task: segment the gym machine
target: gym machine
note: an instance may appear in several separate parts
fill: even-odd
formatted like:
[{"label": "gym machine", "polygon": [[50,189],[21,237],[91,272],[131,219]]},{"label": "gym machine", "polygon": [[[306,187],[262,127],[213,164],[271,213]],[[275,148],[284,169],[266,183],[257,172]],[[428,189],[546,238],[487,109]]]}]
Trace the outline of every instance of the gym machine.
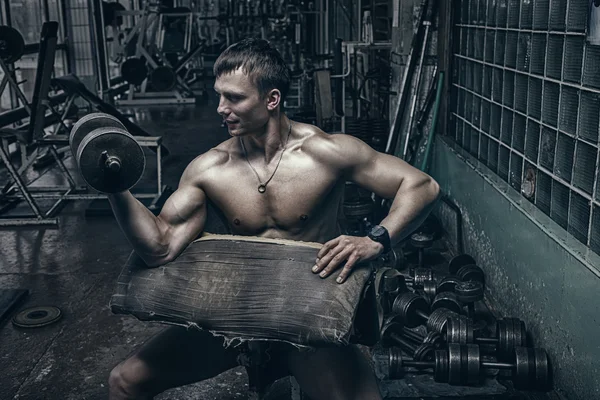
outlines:
[{"label": "gym machine", "polygon": [[[205,90],[192,90],[193,84],[204,79],[206,74],[204,59],[204,53],[215,46],[223,47],[227,36],[213,29],[207,23],[221,21],[218,15],[208,16],[213,10],[194,12],[185,7],[168,7],[161,1],[146,1],[140,10],[126,10],[117,3],[109,3],[99,0],[95,0],[95,7],[100,11],[101,19],[96,28],[96,41],[103,49],[104,57],[97,57],[98,69],[110,75],[111,68],[102,68],[103,64],[117,63],[119,76],[128,84],[126,90],[107,90],[109,96],[116,95],[115,104],[120,105],[187,104],[195,104],[197,96],[206,94]],[[113,37],[107,38],[110,28]]]},{"label": "gym machine", "polygon": [[[167,188],[162,186],[161,177],[161,156],[168,153],[162,146],[162,138],[150,135],[87,89],[75,76],[68,76],[51,79],[54,63],[54,57],[57,39],[58,22],[45,22],[42,28],[39,54],[32,103],[23,100],[23,107],[0,114],[0,123],[4,126],[14,123],[29,116],[29,122],[17,128],[0,128],[0,135],[3,139],[14,140],[24,146],[34,148],[33,155],[24,159],[19,167],[14,166],[3,146],[0,150],[0,155],[12,178],[0,191],[0,199],[4,205],[0,211],[4,213],[24,199],[33,212],[33,216],[4,217],[0,218],[0,226],[44,226],[54,228],[58,227],[57,214],[67,200],[95,200],[106,199],[106,195],[101,193],[90,193],[87,186],[78,184],[61,159],[59,147],[68,149],[68,135],[69,129],[62,121],[67,117],[75,117],[78,109],[74,105],[76,100],[80,99],[89,103],[91,107],[112,115],[136,135],[135,139],[138,144],[153,149],[157,157],[157,179],[158,187],[156,193],[134,193],[135,197],[150,203],[149,208],[154,211],[159,209],[168,193]],[[55,159],[65,184],[48,186],[26,184],[23,174],[33,162],[39,148],[47,148]],[[21,56],[7,49],[20,49],[20,33],[10,35],[17,40],[5,41],[1,47],[6,51],[0,59],[0,65],[10,72],[5,63]],[[49,210],[43,212],[37,200],[56,200]],[[43,130],[54,122],[59,126],[47,135]],[[49,96],[51,86],[58,90],[57,95]],[[13,82],[14,89],[18,89],[17,83]],[[63,103],[62,110],[56,107]],[[8,80],[15,78],[10,74]]]}]

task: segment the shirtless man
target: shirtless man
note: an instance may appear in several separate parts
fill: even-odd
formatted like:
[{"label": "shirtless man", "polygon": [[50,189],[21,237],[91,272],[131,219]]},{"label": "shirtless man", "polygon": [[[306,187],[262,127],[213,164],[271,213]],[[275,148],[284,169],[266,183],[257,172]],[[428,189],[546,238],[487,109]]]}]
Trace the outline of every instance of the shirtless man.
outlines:
[{"label": "shirtless man", "polygon": [[[279,53],[264,40],[246,39],[226,49],[214,65],[216,80],[214,88],[219,98],[218,112],[226,122],[231,138],[193,160],[184,172],[177,190],[166,202],[157,218],[127,191],[110,196],[110,201],[118,222],[137,254],[150,266],[162,265],[176,258],[204,229],[207,199],[212,200],[226,218],[232,234],[280,238],[324,243],[312,271],[325,278],[337,270],[337,281],[342,284],[357,263],[376,258],[390,245],[403,239],[422,223],[438,197],[439,187],[432,178],[395,157],[377,152],[356,138],[342,134],[327,134],[314,126],[291,121],[280,108],[289,89],[290,73]],[[114,368],[109,377],[110,399],[148,399],[168,389],[211,378],[237,365],[237,350],[223,347],[223,341],[207,332],[170,327],[145,344],[133,355]],[[289,351],[282,355],[283,364],[313,400],[381,400],[376,379],[366,359],[355,346],[323,348],[310,352]],[[338,209],[346,180],[352,181],[386,199],[394,199],[389,215],[379,224],[385,228],[365,237],[342,236],[337,221]]]}]

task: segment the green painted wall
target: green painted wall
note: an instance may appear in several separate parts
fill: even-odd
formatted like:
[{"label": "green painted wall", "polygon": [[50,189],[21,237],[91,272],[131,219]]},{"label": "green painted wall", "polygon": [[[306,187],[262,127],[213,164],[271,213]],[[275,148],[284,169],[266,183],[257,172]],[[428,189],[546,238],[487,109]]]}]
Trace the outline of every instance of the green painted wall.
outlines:
[{"label": "green painted wall", "polygon": [[[524,320],[536,346],[545,348],[550,355],[554,373],[555,388],[569,399],[600,399],[600,258],[578,242],[502,180],[459,148],[454,148],[452,142],[437,138],[429,172],[439,183],[442,189],[459,207],[463,215],[463,236],[465,251],[473,255],[485,272],[487,281],[486,296],[501,315],[517,317]],[[450,236],[456,241],[455,213],[441,202],[437,212]]]}]

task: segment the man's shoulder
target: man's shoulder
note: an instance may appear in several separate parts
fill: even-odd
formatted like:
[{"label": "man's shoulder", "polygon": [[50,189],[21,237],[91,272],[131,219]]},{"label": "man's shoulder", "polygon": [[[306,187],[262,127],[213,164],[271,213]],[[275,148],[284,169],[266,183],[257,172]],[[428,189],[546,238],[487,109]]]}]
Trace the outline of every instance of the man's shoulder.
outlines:
[{"label": "man's shoulder", "polygon": [[221,167],[226,164],[231,160],[231,148],[230,139],[224,142],[199,155],[191,161],[186,169],[197,175],[205,174],[215,167]]},{"label": "man's shoulder", "polygon": [[305,132],[306,137],[302,145],[303,149],[308,153],[317,157],[323,157],[327,159],[338,156],[344,157],[348,155],[349,150],[359,145],[358,140],[352,136],[339,132],[327,133],[315,126],[307,124],[303,124],[302,128]]}]

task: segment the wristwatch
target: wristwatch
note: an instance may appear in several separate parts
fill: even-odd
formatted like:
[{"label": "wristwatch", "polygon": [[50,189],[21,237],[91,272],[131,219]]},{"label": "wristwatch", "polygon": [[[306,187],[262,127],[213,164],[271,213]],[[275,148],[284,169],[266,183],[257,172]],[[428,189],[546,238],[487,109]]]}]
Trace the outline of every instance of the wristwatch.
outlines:
[{"label": "wristwatch", "polygon": [[372,240],[382,244],[384,248],[383,253],[385,254],[391,250],[391,240],[388,232],[385,227],[378,225],[374,225],[371,229],[367,236]]}]

